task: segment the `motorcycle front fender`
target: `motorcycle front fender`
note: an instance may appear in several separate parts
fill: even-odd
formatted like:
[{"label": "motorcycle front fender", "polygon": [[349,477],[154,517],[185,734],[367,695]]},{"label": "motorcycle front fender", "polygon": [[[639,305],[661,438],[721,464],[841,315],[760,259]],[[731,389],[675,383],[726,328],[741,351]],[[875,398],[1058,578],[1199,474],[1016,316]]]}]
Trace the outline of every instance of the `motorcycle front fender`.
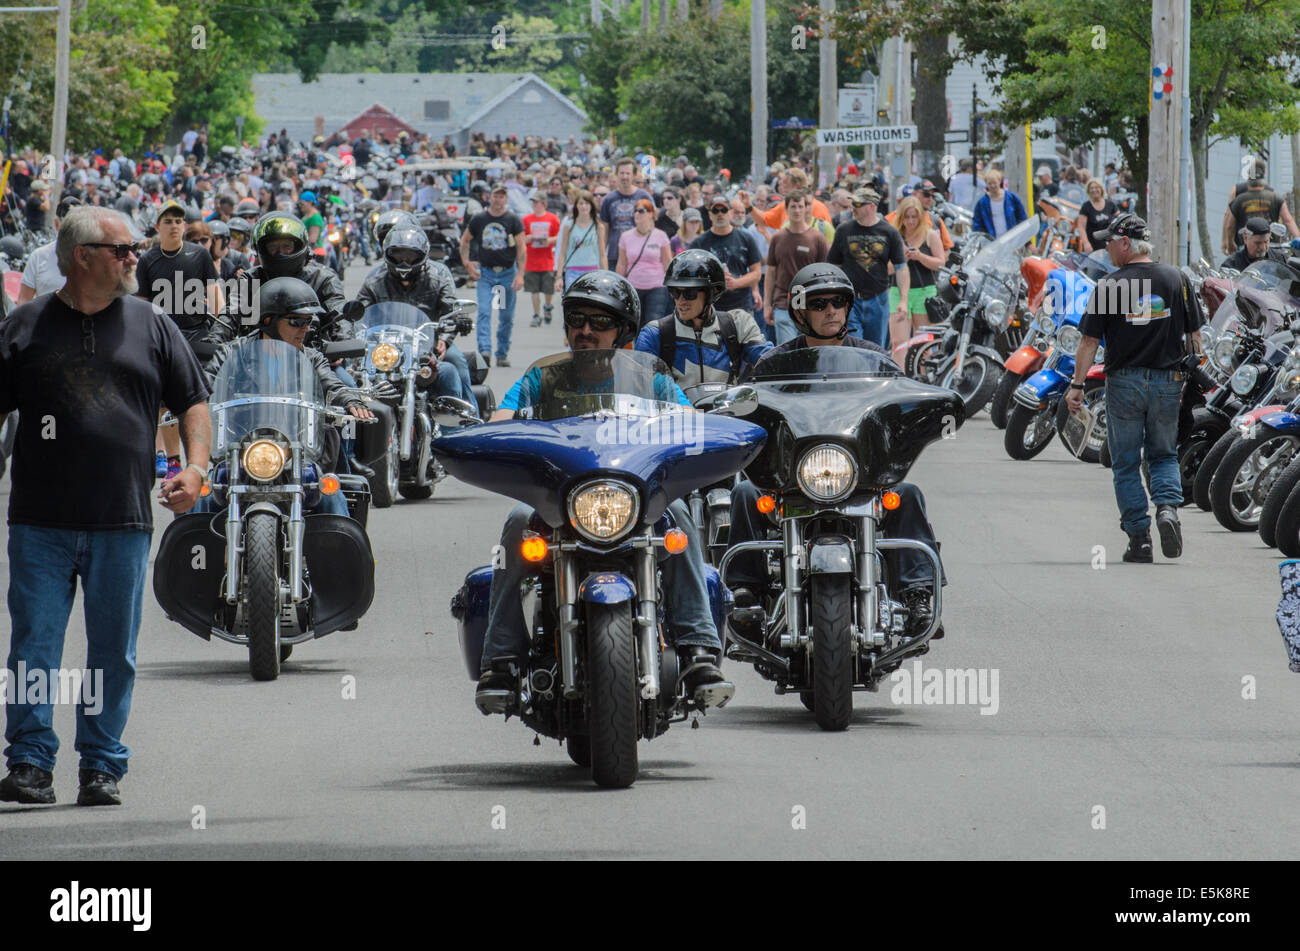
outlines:
[{"label": "motorcycle front fender", "polygon": [[849,541],[843,537],[830,536],[813,539],[810,546],[808,561],[808,574],[854,574],[854,564],[852,547]]},{"label": "motorcycle front fender", "polygon": [[1028,376],[1038,371],[1042,366],[1045,360],[1045,354],[1034,346],[1024,345],[1008,357],[1005,364],[1005,369],[1009,372],[1021,376]]},{"label": "motorcycle front fender", "polygon": [[1279,412],[1273,411],[1259,417],[1258,421],[1261,425],[1268,426],[1282,434],[1295,434],[1300,433],[1300,415],[1285,411]]},{"label": "motorcycle front fender", "polygon": [[637,599],[636,587],[630,578],[619,572],[601,572],[591,574],[581,582],[578,591],[578,600],[590,603],[611,605],[627,602],[635,603]]},{"label": "motorcycle front fender", "polygon": [[1040,409],[1049,402],[1059,399],[1063,395],[1069,384],[1069,377],[1056,368],[1040,370],[1020,385],[1014,395],[1016,402],[1032,409]]}]

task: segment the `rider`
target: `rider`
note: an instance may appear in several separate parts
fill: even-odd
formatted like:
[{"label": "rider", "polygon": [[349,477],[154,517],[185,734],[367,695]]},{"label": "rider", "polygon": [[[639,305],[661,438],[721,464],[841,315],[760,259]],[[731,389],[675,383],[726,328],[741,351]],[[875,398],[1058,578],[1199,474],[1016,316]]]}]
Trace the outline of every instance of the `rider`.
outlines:
[{"label": "rider", "polygon": [[1285,263],[1292,252],[1288,245],[1270,246],[1271,236],[1269,222],[1265,218],[1256,216],[1248,219],[1240,233],[1244,245],[1222,261],[1221,267],[1243,270],[1256,261],[1267,259]]},{"label": "rider", "polygon": [[[768,352],[772,355],[809,347],[844,346],[875,351],[888,360],[888,355],[879,345],[848,334],[848,313],[853,303],[853,284],[839,267],[826,263],[813,263],[804,267],[792,277],[790,317],[802,334]],[[909,633],[918,634],[927,629],[933,616],[932,566],[928,559],[911,549],[885,553],[899,598],[909,609]],[[885,514],[880,524],[883,535],[921,540],[938,553],[939,546],[926,515],[924,498],[918,486],[902,481],[891,488],[903,499],[900,507]],[[770,522],[758,512],[757,503],[760,493],[751,481],[743,480],[732,490],[729,545],[762,539]],[[727,583],[734,592],[736,608],[750,608],[758,604],[766,586],[764,553],[756,552],[736,556],[729,567]],[[943,637],[943,627],[939,627],[934,637]],[[762,368],[761,359],[754,370]]]},{"label": "rider", "polygon": [[675,304],[675,312],[646,325],[637,337],[635,349],[658,356],[671,368],[675,379],[681,386],[715,382],[732,383],[739,377],[742,367],[756,362],[772,348],[748,309],[724,311],[715,307],[715,303],[726,290],[726,272],[720,260],[710,252],[702,249],[688,249],[672,259],[665,276],[665,285]]},{"label": "rider", "polygon": [[[351,415],[362,420],[375,419],[374,415],[356,395],[347,390],[331,368],[328,359],[317,350],[304,345],[311,327],[325,311],[310,284],[292,277],[278,277],[260,287],[258,306],[259,322],[257,339],[281,340],[301,351],[311,360],[328,403],[346,408]],[[230,356],[248,343],[247,337],[224,343],[203,366],[210,389],[221,367]],[[341,492],[330,495],[320,493],[320,501],[307,512],[348,516],[347,503]],[[327,465],[338,456],[338,442],[327,435],[338,431],[329,426],[327,432],[326,449],[321,453],[320,464]],[[213,511],[212,495],[201,496],[193,511],[200,512]]]},{"label": "rider", "polygon": [[[734,691],[717,666],[721,646],[710,609],[701,543],[685,503],[678,499],[668,505],[669,518],[689,536],[687,550],[662,562],[664,590],[670,593],[666,604],[667,634],[681,657],[687,693],[694,696],[705,687],[715,703],[728,700]],[[475,704],[485,713],[504,712],[514,690],[510,665],[528,653],[528,634],[518,593],[527,569],[519,550],[523,535],[535,512],[521,503],[511,511],[500,538],[505,564],[493,573],[488,621]],[[582,273],[564,293],[561,303],[566,339],[571,351],[608,350],[624,347],[635,335],[640,316],[639,297],[626,278],[605,270]],[[509,390],[491,421],[511,420],[516,410],[537,404],[541,389],[541,372],[533,367]],[[667,375],[655,374],[655,394],[664,401],[690,407],[689,401]]]},{"label": "rider", "polygon": [[[386,301],[398,301],[416,306],[435,322],[456,308],[455,284],[449,270],[442,263],[428,259],[429,241],[421,228],[402,225],[389,230],[383,244],[384,263],[367,277],[356,298],[364,306]],[[430,362],[438,371],[437,394],[457,397],[477,407],[466,358],[456,345],[439,340],[436,345],[436,355]]]}]

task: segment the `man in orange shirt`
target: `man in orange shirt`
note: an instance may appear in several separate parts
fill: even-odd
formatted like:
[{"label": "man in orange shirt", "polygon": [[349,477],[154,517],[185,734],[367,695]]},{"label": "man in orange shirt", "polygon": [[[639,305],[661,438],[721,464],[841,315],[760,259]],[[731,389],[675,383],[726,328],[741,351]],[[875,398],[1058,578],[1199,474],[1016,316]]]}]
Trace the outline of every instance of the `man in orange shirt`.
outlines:
[{"label": "man in orange shirt", "polygon": [[[935,186],[927,180],[913,189],[906,187],[901,192],[902,197],[906,197],[910,194],[915,194],[919,199],[926,214],[926,224],[928,228],[939,230],[942,245],[945,253],[953,248],[953,242],[944,222],[929,213],[933,205]],[[884,217],[886,221],[897,228],[897,209]]]},{"label": "man in orange shirt", "polygon": [[[774,229],[782,227],[786,223],[787,215],[784,202],[765,211],[753,206],[749,209],[751,216],[755,223]],[[798,189],[805,189],[809,187],[809,181],[806,173],[801,168],[791,168],[782,172],[778,179],[777,190],[782,197]],[[831,223],[831,216],[829,210],[823,202],[815,198],[812,202],[812,216]]]}]

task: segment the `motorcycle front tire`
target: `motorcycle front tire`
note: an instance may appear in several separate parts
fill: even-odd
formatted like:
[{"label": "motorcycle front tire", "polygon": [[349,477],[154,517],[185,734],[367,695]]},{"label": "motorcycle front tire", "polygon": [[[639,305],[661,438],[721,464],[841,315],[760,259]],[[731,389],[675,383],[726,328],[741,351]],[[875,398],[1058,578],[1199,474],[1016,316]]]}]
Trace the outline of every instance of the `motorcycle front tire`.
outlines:
[{"label": "motorcycle front tire", "polygon": [[1274,527],[1275,543],[1280,553],[1286,558],[1300,558],[1300,485],[1294,488],[1281,507]]},{"label": "motorcycle front tire", "polygon": [[1271,547],[1277,547],[1276,527],[1281,510],[1300,481],[1300,456],[1289,464],[1278,477],[1265,499],[1258,525],[1258,531],[1262,541]]},{"label": "motorcycle front tire", "polygon": [[1212,505],[1210,496],[1211,486],[1215,473],[1227,452],[1235,442],[1241,438],[1240,432],[1230,429],[1223,433],[1207,452],[1198,469],[1193,484],[1193,500],[1203,511],[1212,511]]},{"label": "motorcycle front tire", "polygon": [[[1012,459],[1024,461],[1034,458],[1049,445],[1056,430],[1054,423],[1056,412],[1051,406],[1035,410],[1017,403],[1012,407],[1008,417],[1004,438],[1004,448]],[[1031,423],[1041,415],[1054,422],[1036,442],[1026,445],[1025,438]]]},{"label": "motorcycle front tire", "polygon": [[849,575],[816,574],[809,579],[809,618],[812,631],[812,659],[813,713],[819,727],[826,731],[843,731],[848,727],[852,714],[854,656],[852,630],[852,584]]},{"label": "motorcycle front tire", "polygon": [[1025,375],[1004,371],[1003,375],[993,396],[989,409],[989,416],[995,427],[1000,430],[1006,428],[1016,388],[1024,381]]},{"label": "motorcycle front tire", "polygon": [[249,666],[253,680],[268,681],[277,679],[280,672],[280,584],[279,573],[280,551],[278,518],[270,512],[255,512],[248,517],[245,528],[244,585],[247,597]]},{"label": "motorcycle front tire", "polygon": [[628,788],[635,782],[638,774],[638,729],[637,650],[630,603],[610,604],[586,603],[587,679],[587,705],[591,773],[596,785],[607,788]]},{"label": "motorcycle front tire", "polygon": [[1241,520],[1232,509],[1231,500],[1236,476],[1249,457],[1267,443],[1277,440],[1284,435],[1269,427],[1261,425],[1259,434],[1252,438],[1242,438],[1234,442],[1222,458],[1211,484],[1210,491],[1211,510],[1219,523],[1230,531],[1239,532],[1255,530],[1259,522],[1252,523]]},{"label": "motorcycle front tire", "polygon": [[1184,500],[1189,502],[1194,500],[1196,477],[1205,464],[1211,450],[1226,430],[1226,424],[1205,410],[1194,410],[1194,422],[1187,436],[1178,443],[1178,455]]}]

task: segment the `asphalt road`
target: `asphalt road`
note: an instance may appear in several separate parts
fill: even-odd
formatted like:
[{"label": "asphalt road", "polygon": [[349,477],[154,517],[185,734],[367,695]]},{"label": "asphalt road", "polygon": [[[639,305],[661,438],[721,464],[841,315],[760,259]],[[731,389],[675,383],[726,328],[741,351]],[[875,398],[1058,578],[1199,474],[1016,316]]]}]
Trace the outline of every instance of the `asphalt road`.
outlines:
[{"label": "asphalt road", "polygon": [[[945,636],[922,661],[924,668],[982,669],[997,704],[896,704],[893,685],[858,695],[848,732],[822,734],[794,696],[780,697],[750,669],[730,664],[739,689],[732,705],[641,747],[642,776],[630,791],[598,791],[553,740],[534,747],[531,731],[476,712],[447,603],[468,568],[485,563],[511,501],[447,480],[431,499],[372,512],[369,526],[379,571],[376,601],[359,629],[297,647],[278,682],[254,683],[240,648],[203,641],[165,620],[149,592],[140,636],[138,677],[126,740],[134,751],[121,809],[77,809],[73,708],[57,706],[54,720],[65,746],[54,776],[60,803],[53,807],[0,806],[0,858],[773,858],[1295,858],[1300,855],[1300,816],[1294,806],[1300,767],[1300,682],[1289,673],[1273,614],[1278,598],[1277,557],[1253,535],[1227,533],[1207,514],[1184,509],[1186,553],[1177,563],[1127,566],[1108,471],[1076,462],[1056,443],[1033,462],[1012,462],[984,414],[926,452],[911,475],[926,493],[951,583],[945,592]],[[510,369],[492,368],[490,381],[500,396],[532,359],[562,348],[560,324],[530,330],[523,300]],[[68,635],[64,666],[85,663],[80,597]],[[159,507],[155,543],[169,516]]]}]

